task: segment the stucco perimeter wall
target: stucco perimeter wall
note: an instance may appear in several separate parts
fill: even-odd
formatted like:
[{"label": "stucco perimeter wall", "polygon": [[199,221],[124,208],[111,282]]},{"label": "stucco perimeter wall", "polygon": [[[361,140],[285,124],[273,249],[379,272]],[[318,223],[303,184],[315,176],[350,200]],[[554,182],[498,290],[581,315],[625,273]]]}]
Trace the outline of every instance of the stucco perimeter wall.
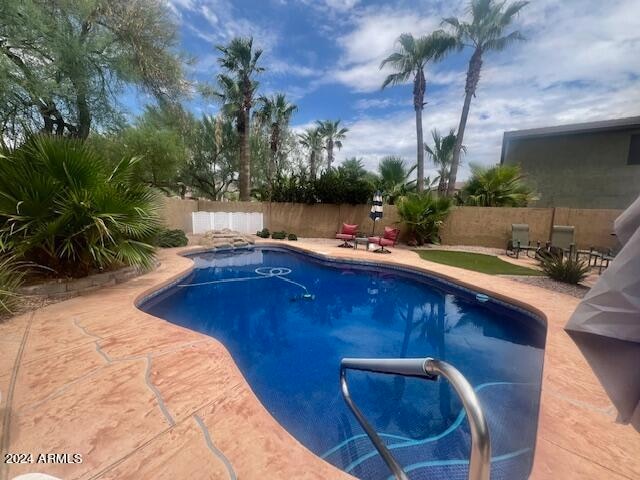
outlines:
[{"label": "stucco perimeter wall", "polygon": [[172,229],[180,229],[188,233],[192,232],[192,213],[198,211],[198,200],[183,200],[177,197],[166,197],[162,198],[161,216],[166,227]]},{"label": "stucco perimeter wall", "polygon": [[450,245],[477,245],[490,247],[505,248],[508,240],[511,236],[511,224],[529,224],[530,240],[533,244],[538,241],[545,243],[550,237],[550,229],[552,222],[553,208],[505,208],[469,207],[455,207],[446,220],[440,231],[442,243]]},{"label": "stucco perimeter wall", "polygon": [[[531,241],[544,243],[549,240],[552,225],[574,225],[578,248],[601,247],[615,247],[616,238],[611,235],[614,220],[622,212],[618,210],[578,209],[564,208],[511,208],[455,207],[441,228],[442,243],[452,245],[474,245],[504,248],[511,235],[511,223],[529,224]],[[350,205],[242,202],[217,202],[206,200],[181,200],[177,198],[166,198],[164,202],[164,219],[168,227],[184,229],[187,234],[191,232],[191,213],[196,211],[225,212],[263,212],[265,227],[272,231],[284,231],[304,237],[332,238],[343,223],[359,224],[359,230],[368,235],[372,232],[373,223],[369,218],[370,205]],[[403,237],[406,229],[402,226],[395,206],[384,205],[384,218],[376,224],[376,234],[380,234],[385,226],[401,227]]]},{"label": "stucco perimeter wall", "polygon": [[614,221],[622,212],[621,210],[603,209],[596,210],[591,209],[555,208],[554,224],[559,225],[573,225],[575,229],[576,243],[579,248],[599,247],[612,248],[617,245],[616,237],[610,234],[613,232]]}]

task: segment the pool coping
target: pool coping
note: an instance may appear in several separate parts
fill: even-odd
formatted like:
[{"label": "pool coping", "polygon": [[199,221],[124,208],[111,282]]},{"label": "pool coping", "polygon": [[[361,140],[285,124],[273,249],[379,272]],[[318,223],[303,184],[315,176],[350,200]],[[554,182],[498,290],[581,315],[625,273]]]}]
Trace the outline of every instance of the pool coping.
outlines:
[{"label": "pool coping", "polygon": [[[42,435],[37,422],[24,414],[26,393],[41,391],[44,380],[36,374],[43,366],[64,360],[70,365],[79,365],[86,355],[93,363],[102,351],[111,361],[99,372],[126,368],[143,379],[142,386],[131,380],[132,388],[144,388],[155,408],[145,412],[145,429],[153,415],[153,433],[139,434],[126,452],[122,444],[123,424],[109,430],[117,441],[103,445],[95,458],[88,458],[83,471],[72,465],[42,465],[39,471],[69,478],[143,478],[148,474],[158,478],[170,467],[158,459],[172,458],[172,467],[184,476],[194,464],[187,451],[202,447],[213,454],[198,461],[229,478],[353,478],[315,456],[284,430],[261,405],[223,345],[215,339],[182,328],[138,310],[136,306],[151,294],[156,294],[190,273],[194,263],[181,255],[209,250],[200,246],[161,250],[159,269],[120,285],[50,306],[16,318],[13,330],[2,324],[0,330],[9,329],[0,346],[8,352],[0,363],[0,389],[9,393],[0,404],[10,420],[9,449],[42,449],[46,441],[62,450],[73,448],[74,441],[62,438],[60,431]],[[530,479],[593,478],[631,479],[640,475],[640,435],[631,427],[615,423],[615,413],[596,377],[563,327],[579,301],[573,297],[504,279],[421,260],[414,252],[396,248],[390,256],[343,249],[301,240],[295,244],[260,240],[257,245],[270,245],[312,254],[319,259],[394,266],[435,277],[489,295],[522,308],[547,321],[547,331],[536,454]],[[204,352],[216,361],[206,366],[228,377],[229,391],[213,400],[211,388],[190,392],[194,400],[187,401],[182,393],[193,379],[179,376],[198,367],[183,363],[179,371],[161,363],[176,351],[180,352],[177,362],[187,353],[196,357]],[[60,403],[83,393],[83,378],[75,378],[59,387],[64,393],[47,397],[39,407],[45,417],[59,415]],[[113,319],[124,312],[136,321],[126,325]],[[106,380],[95,387],[112,394],[115,388]],[[74,432],[84,443],[93,439],[92,432]],[[136,334],[156,335],[142,346]],[[6,473],[11,475],[35,470],[21,467]],[[177,448],[176,442],[185,440],[191,448]],[[93,317],[103,310],[100,324]],[[163,404],[169,417],[158,413]],[[115,450],[109,458],[102,458],[109,449]],[[92,353],[86,352],[90,342]]]}]

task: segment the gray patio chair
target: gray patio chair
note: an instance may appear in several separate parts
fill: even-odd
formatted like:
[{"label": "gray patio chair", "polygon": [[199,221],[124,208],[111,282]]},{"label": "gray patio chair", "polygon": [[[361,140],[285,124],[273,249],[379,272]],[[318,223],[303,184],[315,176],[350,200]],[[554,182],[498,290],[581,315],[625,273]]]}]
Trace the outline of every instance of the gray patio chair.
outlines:
[{"label": "gray patio chair", "polygon": [[551,240],[547,245],[547,249],[548,253],[573,256],[575,252],[575,228],[572,226],[554,225],[552,229]]},{"label": "gray patio chair", "polygon": [[529,237],[529,228],[528,224],[511,224],[511,238],[508,242],[506,250],[506,254],[510,256],[515,256],[515,258],[519,258],[520,251],[524,251],[528,256],[530,252],[536,252],[540,247],[540,243],[538,241],[536,246],[532,246]]}]

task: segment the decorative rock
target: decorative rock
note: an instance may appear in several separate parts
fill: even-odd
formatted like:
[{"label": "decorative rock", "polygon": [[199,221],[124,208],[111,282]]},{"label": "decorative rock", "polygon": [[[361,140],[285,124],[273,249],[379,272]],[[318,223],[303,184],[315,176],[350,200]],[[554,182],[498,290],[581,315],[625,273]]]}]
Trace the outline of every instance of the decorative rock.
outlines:
[{"label": "decorative rock", "polygon": [[227,229],[220,230],[212,230],[204,233],[200,239],[199,244],[204,247],[220,249],[225,249],[241,247],[245,247],[255,243],[251,236],[247,235]]}]

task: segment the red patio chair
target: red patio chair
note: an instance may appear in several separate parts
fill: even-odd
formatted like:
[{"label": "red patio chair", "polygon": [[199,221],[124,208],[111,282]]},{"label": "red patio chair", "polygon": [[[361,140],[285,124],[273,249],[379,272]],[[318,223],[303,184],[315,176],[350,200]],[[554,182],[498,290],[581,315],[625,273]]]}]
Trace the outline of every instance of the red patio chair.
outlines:
[{"label": "red patio chair", "polygon": [[358,225],[349,224],[343,223],[342,227],[341,232],[336,234],[336,239],[343,240],[343,244],[339,245],[339,247],[348,248],[353,248],[353,245],[350,244],[349,241],[353,241],[356,237],[357,229],[358,229]]},{"label": "red patio chair", "polygon": [[397,243],[399,238],[400,230],[396,228],[384,227],[384,232],[382,237],[377,236],[368,238],[369,243],[378,245],[381,247],[373,252],[380,253],[391,253],[389,249],[385,249],[385,246],[395,246]]}]

